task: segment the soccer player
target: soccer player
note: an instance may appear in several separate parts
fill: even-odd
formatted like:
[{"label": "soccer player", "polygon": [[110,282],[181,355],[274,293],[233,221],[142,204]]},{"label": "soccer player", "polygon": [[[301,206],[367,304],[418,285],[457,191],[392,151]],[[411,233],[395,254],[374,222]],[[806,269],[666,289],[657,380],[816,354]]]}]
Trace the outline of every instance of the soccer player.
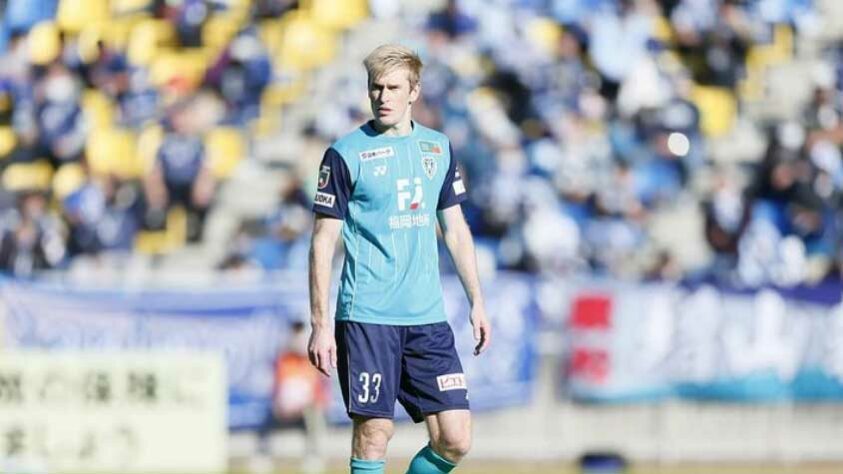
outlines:
[{"label": "soccer player", "polygon": [[[310,300],[313,331],[308,345],[310,361],[326,376],[336,367],[347,411],[353,422],[351,474],[383,473],[387,446],[393,432],[394,401],[400,401],[415,422],[426,422],[430,442],[412,459],[408,474],[449,473],[466,454],[471,444],[471,423],[466,382],[454,343],[454,335],[446,320],[438,268],[436,221],[440,225],[445,242],[470,303],[476,356],[489,347],[491,332],[479,284],[473,240],[459,205],[467,194],[446,136],[411,121],[412,105],[419,98],[421,59],[407,48],[386,44],[372,51],[364,62],[368,75],[368,92],[374,119],[336,141],[325,153],[319,169],[318,185],[313,208],[316,215],[310,253]],[[331,261],[340,232],[346,249],[337,304],[335,331],[331,333],[328,303]]]}]

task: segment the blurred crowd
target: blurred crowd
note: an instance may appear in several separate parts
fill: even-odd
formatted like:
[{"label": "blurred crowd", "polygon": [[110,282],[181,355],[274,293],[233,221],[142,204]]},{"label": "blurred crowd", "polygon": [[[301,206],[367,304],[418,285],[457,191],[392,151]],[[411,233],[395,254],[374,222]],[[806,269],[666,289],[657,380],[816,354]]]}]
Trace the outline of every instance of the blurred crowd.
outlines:
[{"label": "blurred crowd", "polygon": [[[470,198],[463,208],[476,239],[482,272],[506,269],[549,275],[585,273],[635,279],[710,279],[745,285],[789,285],[838,278],[843,257],[841,221],[843,42],[822,39],[823,16],[812,0],[461,0],[413,2],[394,0],[345,1],[215,0],[0,0],[4,18],[0,78],[0,147],[4,209],[0,267],[23,277],[41,269],[66,266],[75,258],[113,252],[157,252],[203,240],[205,216],[218,205],[220,184],[230,177],[241,159],[256,160],[255,141],[283,130],[305,144],[298,162],[282,162],[275,209],[259,219],[243,220],[218,266],[227,269],[305,269],[311,218],[309,207],[319,158],[326,145],[368,118],[363,67],[343,59],[366,55],[373,38],[357,51],[350,46],[355,35],[393,31],[384,41],[399,41],[419,51],[425,63],[421,100],[414,108],[415,120],[447,133],[469,184]],[[799,106],[769,117],[753,114],[752,104],[764,101],[764,74],[778,66],[805,59],[798,45],[811,39],[816,46],[800,82],[812,92]],[[278,119],[291,104],[312,103],[310,119],[297,122]],[[739,150],[738,124],[761,137],[758,151]],[[322,72],[331,70],[329,87],[304,86],[308,93],[296,93],[296,87]],[[711,151],[725,142],[727,153]]]}]

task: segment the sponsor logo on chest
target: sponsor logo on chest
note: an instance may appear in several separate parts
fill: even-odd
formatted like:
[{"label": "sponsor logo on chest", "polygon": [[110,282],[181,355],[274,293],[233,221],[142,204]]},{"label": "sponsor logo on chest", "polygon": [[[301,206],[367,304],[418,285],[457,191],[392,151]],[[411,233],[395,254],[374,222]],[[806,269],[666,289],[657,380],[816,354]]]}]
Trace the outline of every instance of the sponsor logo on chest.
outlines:
[{"label": "sponsor logo on chest", "polygon": [[442,154],[442,147],[438,142],[425,140],[418,141],[419,148],[422,153]]},{"label": "sponsor logo on chest", "polygon": [[389,157],[394,156],[394,150],[392,146],[383,147],[364,151],[359,154],[361,162],[369,161],[378,158],[385,158]]}]

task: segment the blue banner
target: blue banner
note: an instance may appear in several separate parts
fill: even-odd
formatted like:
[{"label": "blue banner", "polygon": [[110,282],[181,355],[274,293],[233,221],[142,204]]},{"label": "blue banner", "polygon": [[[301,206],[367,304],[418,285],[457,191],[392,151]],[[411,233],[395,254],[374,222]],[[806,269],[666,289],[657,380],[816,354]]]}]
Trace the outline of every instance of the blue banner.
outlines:
[{"label": "blue banner", "polygon": [[[133,291],[110,289],[93,289],[7,280],[0,285],[0,294],[5,307],[5,346],[11,348],[38,348],[54,350],[180,349],[220,352],[226,355],[229,386],[229,425],[231,429],[256,428],[264,425],[270,418],[274,360],[287,341],[289,324],[293,320],[307,320],[309,316],[306,281],[302,278],[289,278],[243,288],[221,282],[220,287],[191,290],[155,290]],[[485,285],[489,315],[494,328],[493,349],[478,357],[472,355],[474,343],[466,298],[457,277],[446,277],[443,281],[446,306],[465,368],[473,408],[483,410],[524,403],[530,399],[534,377],[534,322],[535,318],[530,279],[522,276],[503,275]],[[346,419],[336,390],[330,419],[338,422]]]},{"label": "blue banner", "polygon": [[592,402],[623,402],[677,397],[686,399],[752,402],[843,400],[843,308],[840,304],[840,285],[783,290],[770,288],[751,291],[704,285],[682,287],[668,284],[637,285],[600,284],[581,287],[570,300],[570,311],[565,333],[568,342],[566,356],[568,371],[563,383],[569,395],[576,399]]}]

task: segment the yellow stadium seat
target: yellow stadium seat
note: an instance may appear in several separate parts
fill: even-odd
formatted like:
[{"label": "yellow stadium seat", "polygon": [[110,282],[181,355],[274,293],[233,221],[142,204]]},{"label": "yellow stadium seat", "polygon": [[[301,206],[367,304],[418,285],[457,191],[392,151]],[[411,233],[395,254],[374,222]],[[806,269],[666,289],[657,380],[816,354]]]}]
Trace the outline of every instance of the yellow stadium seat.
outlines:
[{"label": "yellow stadium seat", "polygon": [[274,19],[272,20],[264,20],[259,23],[258,30],[259,38],[264,45],[271,56],[275,56],[280,51],[283,32],[283,25],[281,20]]},{"label": "yellow stadium seat", "polygon": [[87,179],[87,175],[83,167],[77,163],[68,163],[61,166],[54,174],[52,180],[52,187],[54,196],[58,199],[62,200],[83,186]]},{"label": "yellow stadium seat", "polygon": [[164,137],[164,132],[162,127],[156,124],[147,127],[141,131],[137,141],[137,158],[141,176],[147,175],[152,169],[156,160],[156,156]]},{"label": "yellow stadium seat", "polygon": [[112,15],[119,16],[132,14],[140,12],[149,7],[152,6],[153,0],[111,0],[110,4],[110,8]]},{"label": "yellow stadium seat", "polygon": [[88,164],[92,174],[114,175],[123,179],[131,179],[140,177],[143,169],[137,154],[137,141],[134,133],[129,130],[114,128],[94,129],[89,135],[86,145],[86,155]]},{"label": "yellow stadium seat", "polygon": [[137,25],[150,20],[149,15],[134,15],[127,17],[113,18],[106,23],[102,25],[103,30],[102,37],[106,44],[112,49],[123,52],[127,51],[131,36],[134,29]]},{"label": "yellow stadium seat", "polygon": [[367,0],[305,0],[301,2],[300,9],[309,13],[315,22],[321,26],[336,29],[345,29],[353,27],[368,17],[369,13]]},{"label": "yellow stadium seat", "polygon": [[550,18],[542,17],[536,17],[528,22],[526,26],[526,36],[530,43],[542,51],[549,54],[555,54],[562,34],[562,29],[558,23]]},{"label": "yellow stadium seat", "polygon": [[150,255],[163,254],[182,247],[185,245],[187,233],[187,214],[183,207],[177,206],[169,211],[166,219],[165,230],[159,231],[142,231],[137,234],[134,243],[134,247],[137,252]]},{"label": "yellow stadium seat", "polygon": [[16,135],[14,131],[10,126],[4,126],[0,128],[0,159],[5,158],[13,151],[17,143],[17,139]]},{"label": "yellow stadium seat", "polygon": [[267,111],[263,105],[259,116],[249,122],[248,127],[249,132],[256,138],[266,138],[273,134],[278,132],[281,127],[280,111],[276,110]]},{"label": "yellow stadium seat", "polygon": [[327,64],[336,56],[337,42],[336,34],[331,30],[318,24],[305,14],[296,10],[286,14],[282,20],[282,33],[280,43],[280,48],[275,58],[280,66],[295,71],[309,70]]},{"label": "yellow stadium seat", "polygon": [[94,89],[88,89],[83,92],[81,102],[81,107],[85,117],[92,129],[104,129],[110,127],[114,122],[114,106],[104,92]]},{"label": "yellow stadium seat", "polygon": [[672,25],[668,19],[661,15],[657,15],[653,17],[651,34],[653,38],[660,41],[665,44],[674,44],[675,40],[675,34]]},{"label": "yellow stadium seat", "polygon": [[28,34],[27,42],[29,59],[33,64],[40,65],[46,65],[57,59],[61,51],[61,42],[58,29],[54,23],[50,22],[41,22],[33,27]]},{"label": "yellow stadium seat", "polygon": [[209,166],[214,176],[219,179],[224,179],[229,177],[247,153],[245,140],[239,129],[231,127],[218,127],[208,132],[205,138],[205,151]]},{"label": "yellow stadium seat", "polygon": [[134,64],[143,66],[147,65],[156,57],[160,49],[175,45],[176,35],[173,25],[166,20],[154,19],[144,19],[133,26],[129,37],[127,49],[127,56],[129,61]]},{"label": "yellow stadium seat", "polygon": [[303,95],[306,89],[306,81],[302,76],[288,83],[274,83],[265,88],[261,98],[261,107],[280,107],[298,101]]},{"label": "yellow stadium seat", "polygon": [[170,84],[174,81],[180,81],[179,86],[192,90],[200,85],[208,66],[209,61],[207,51],[199,48],[190,50],[172,51],[162,51],[152,62],[150,66],[150,79],[153,84],[160,86]]},{"label": "yellow stadium seat", "polygon": [[730,131],[734,125],[737,111],[737,104],[736,99],[731,90],[724,87],[702,86],[694,85],[691,94],[691,99],[699,109],[701,117],[701,129],[706,136],[713,138],[722,136]]},{"label": "yellow stadium seat", "polygon": [[240,28],[240,24],[236,18],[229,15],[220,14],[214,15],[202,26],[202,41],[205,46],[211,48],[217,52],[227,45],[229,41],[233,38]]},{"label": "yellow stadium seat", "polygon": [[70,33],[78,33],[87,25],[100,23],[108,20],[109,16],[108,0],[60,0],[56,14],[56,21],[59,27],[64,31]]},{"label": "yellow stadium seat", "polygon": [[2,183],[5,189],[11,191],[19,191],[36,190],[45,191],[49,189],[53,173],[52,167],[48,161],[43,159],[30,163],[14,163],[9,165],[3,173],[2,179]]},{"label": "yellow stadium seat", "polygon": [[746,74],[744,80],[738,85],[741,96],[744,100],[751,101],[761,100],[764,96],[764,73],[770,67],[786,63],[792,59],[794,46],[793,31],[788,25],[775,25],[772,41],[768,44],[758,44],[751,46],[746,56],[745,65]]},{"label": "yellow stadium seat", "polygon": [[99,53],[98,42],[104,39],[104,27],[100,24],[85,25],[80,31],[77,40],[77,53],[81,61],[86,64],[90,64],[97,59]]},{"label": "yellow stadium seat", "polygon": [[187,211],[181,206],[174,207],[168,212],[166,222],[166,239],[168,246],[172,249],[183,247],[187,239]]}]

